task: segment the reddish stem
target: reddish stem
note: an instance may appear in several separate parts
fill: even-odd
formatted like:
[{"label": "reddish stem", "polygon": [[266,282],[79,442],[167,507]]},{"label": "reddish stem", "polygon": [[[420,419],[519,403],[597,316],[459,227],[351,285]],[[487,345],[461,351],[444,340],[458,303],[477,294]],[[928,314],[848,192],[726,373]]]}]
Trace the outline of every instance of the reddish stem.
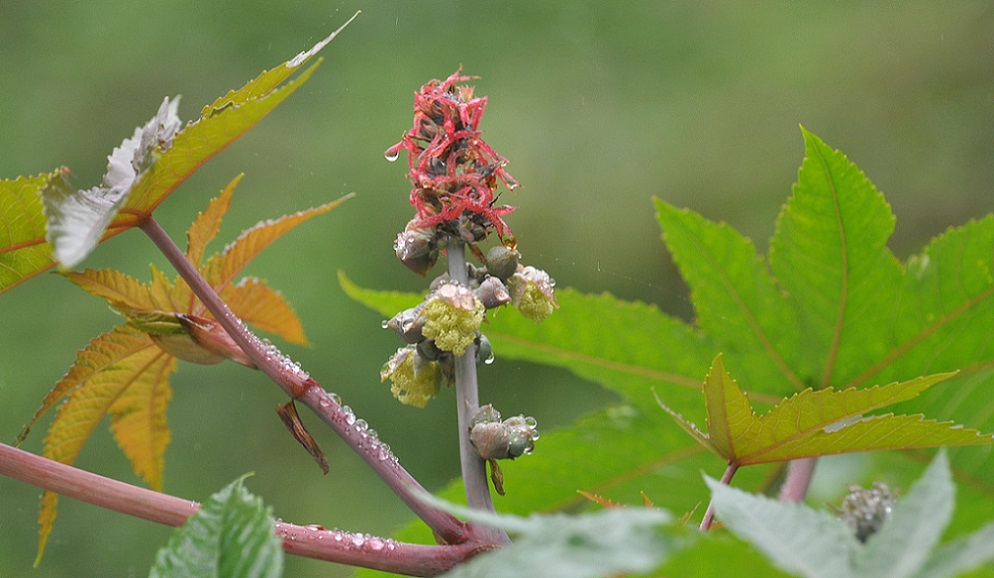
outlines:
[{"label": "reddish stem", "polygon": [[814,472],[817,461],[815,457],[792,460],[788,466],[788,472],[787,477],[782,485],[779,497],[779,502],[800,502],[804,500],[807,494]]},{"label": "reddish stem", "polygon": [[297,368],[286,358],[265,345],[236,317],[163,229],[152,217],[148,217],[139,226],[172,264],[202,302],[222,326],[258,367],[290,396],[303,402],[340,436],[350,448],[363,458],[371,468],[411,510],[448,544],[456,544],[468,540],[467,525],[448,513],[429,506],[419,498],[419,494],[428,493],[422,487],[377,440],[371,438],[367,431],[354,426],[357,422],[355,415],[346,411],[314,380]]},{"label": "reddish stem", "polygon": [[[708,531],[713,523],[714,517],[714,503],[713,499],[709,504],[701,523],[699,527],[700,531]],[[720,481],[723,485],[729,485],[731,480],[733,477],[739,466],[733,463],[729,463]]]},{"label": "reddish stem", "polygon": [[[181,525],[201,507],[199,503],[128,484],[45,458],[4,444],[0,444],[0,473],[47,490],[128,515],[174,527]],[[303,526],[277,521],[275,530],[283,540],[284,550],[291,554],[334,562],[417,576],[433,576],[444,572],[488,547],[481,545],[480,540],[470,540],[458,545],[429,546],[399,542],[374,536],[325,529],[318,526]]]}]

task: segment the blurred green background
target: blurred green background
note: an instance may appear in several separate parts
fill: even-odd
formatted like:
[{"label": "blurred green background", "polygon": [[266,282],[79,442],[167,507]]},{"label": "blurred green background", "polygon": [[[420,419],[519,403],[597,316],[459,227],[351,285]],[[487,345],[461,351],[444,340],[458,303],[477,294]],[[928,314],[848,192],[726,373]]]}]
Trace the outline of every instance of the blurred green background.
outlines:
[{"label": "blurred green background", "polygon": [[[335,280],[337,268],[367,287],[421,291],[426,283],[396,262],[390,244],[411,215],[404,163],[388,164],[382,154],[411,124],[412,92],[430,78],[444,78],[461,65],[491,102],[481,127],[523,187],[501,199],[520,208],[508,218],[527,262],[548,270],[561,285],[651,302],[676,315],[692,316],[685,290],[665,253],[649,200],[653,194],[725,221],[752,237],[763,251],[804,154],[798,123],[849,155],[887,196],[899,221],[891,247],[904,259],[937,233],[994,207],[994,71],[994,6],[990,2],[832,3],[494,2],[266,1],[0,2],[0,176],[8,178],[70,166],[81,189],[98,182],[111,149],[154,114],[164,96],[182,94],[180,117],[193,119],[204,104],[311,46],[361,8],[363,14],[323,52],[325,61],[313,79],[261,124],[189,179],[156,213],[178,240],[198,211],[234,176],[245,171],[217,248],[255,222],[357,192],[356,199],[292,232],[256,261],[249,270],[282,290],[303,317],[313,348],[284,348],[327,388],[337,392],[377,429],[416,477],[433,489],[457,476],[455,419],[449,391],[423,412],[395,403],[377,370],[400,343],[379,327],[380,317],[345,299]],[[283,396],[259,374],[231,364],[203,367],[183,364],[174,379],[165,490],[199,501],[248,470],[257,473],[247,484],[288,521],[383,534],[410,517],[404,507],[323,428],[312,427],[333,466],[325,478],[273,413]],[[55,275],[44,275],[0,297],[0,438],[9,443],[89,339],[120,321],[106,306]],[[38,489],[4,477],[0,481],[0,577],[144,576],[170,529],[64,499],[44,563],[34,571]],[[544,431],[562,425],[612,397],[564,372],[500,359],[496,362],[482,374],[482,396],[506,412],[534,415]],[[118,268],[145,280],[149,261],[169,267],[135,230],[99,248],[85,266]],[[137,481],[105,428],[86,444],[77,465],[127,481]],[[286,576],[343,576],[347,569],[289,557]],[[47,420],[28,438],[27,450],[40,452]]]}]

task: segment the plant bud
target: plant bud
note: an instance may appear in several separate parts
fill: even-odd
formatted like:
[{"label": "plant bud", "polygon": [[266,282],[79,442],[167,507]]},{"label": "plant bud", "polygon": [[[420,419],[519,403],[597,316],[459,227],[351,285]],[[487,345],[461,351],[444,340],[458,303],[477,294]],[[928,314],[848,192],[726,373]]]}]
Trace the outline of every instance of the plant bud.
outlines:
[{"label": "plant bud", "polygon": [[415,228],[409,223],[407,228],[399,234],[394,244],[394,249],[399,260],[411,270],[423,276],[430,270],[437,260],[439,252],[433,238],[433,233],[432,229]]},{"label": "plant bud", "polygon": [[227,332],[217,321],[192,315],[177,314],[177,318],[195,341],[206,350],[251,368],[256,368],[255,364],[241,348],[235,343]]},{"label": "plant bud", "polygon": [[386,322],[386,326],[393,330],[397,335],[407,343],[412,344],[418,343],[424,339],[422,332],[424,324],[424,319],[421,313],[425,303],[422,303],[415,307],[402,311]]},{"label": "plant bud", "polygon": [[870,489],[864,489],[857,485],[849,486],[850,493],[843,498],[838,514],[850,527],[860,542],[866,542],[870,537],[881,529],[886,522],[890,519],[896,500],[887,485],[876,481]]},{"label": "plant bud", "polygon": [[202,364],[214,364],[229,359],[251,368],[257,367],[217,322],[211,319],[190,315],[157,311],[120,311],[126,317],[130,326],[146,333],[163,350],[176,358],[193,363]]},{"label": "plant bud", "polygon": [[486,265],[487,269],[490,274],[503,280],[506,280],[517,271],[520,254],[518,251],[508,248],[502,245],[497,245],[489,249],[486,258]]},{"label": "plant bud", "polygon": [[499,413],[492,406],[488,405],[480,408],[471,421],[470,440],[474,447],[482,458],[487,460],[504,459],[512,459],[532,453],[535,441],[539,438],[536,421],[532,417],[516,416],[501,422]]},{"label": "plant bud", "polygon": [[493,362],[494,358],[492,346],[489,340],[482,332],[477,339],[477,343],[476,362],[478,366],[482,364],[490,364]]},{"label": "plant bud", "polygon": [[416,344],[416,349],[421,358],[427,361],[438,361],[445,353],[435,345],[434,341],[430,339],[424,339]]},{"label": "plant bud", "polygon": [[511,301],[511,296],[509,291],[502,281],[498,277],[492,276],[488,276],[481,283],[476,292],[480,301],[486,309],[493,309],[497,307],[509,304]]}]

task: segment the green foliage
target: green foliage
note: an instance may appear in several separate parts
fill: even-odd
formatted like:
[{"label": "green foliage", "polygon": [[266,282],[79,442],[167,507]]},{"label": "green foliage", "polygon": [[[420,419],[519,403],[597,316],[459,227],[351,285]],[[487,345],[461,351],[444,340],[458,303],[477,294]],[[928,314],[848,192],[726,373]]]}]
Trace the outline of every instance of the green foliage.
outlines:
[{"label": "green foliage", "polygon": [[806,578],[828,577],[895,578],[935,576],[955,576],[994,559],[994,549],[989,541],[994,525],[989,525],[972,535],[935,548],[952,515],[955,489],[945,452],[940,452],[932,464],[893,510],[892,519],[862,545],[845,522],[827,512],[792,503],[784,504],[769,498],[749,494],[708,479],[718,517],[733,533],[754,545],[781,569]]},{"label": "green foliage", "polygon": [[250,494],[243,486],[244,475],[215,494],[181,527],[175,530],[167,545],[159,551],[149,578],[277,578],[282,576],[284,554],[281,540],[275,533],[271,508],[263,505],[262,500]]},{"label": "green foliage", "polygon": [[917,416],[874,415],[866,416],[867,412],[912,398],[936,383],[952,377],[954,372],[859,390],[852,388],[841,391],[807,389],[787,399],[761,417],[754,412],[748,398],[727,371],[719,354],[703,386],[708,416],[709,433],[705,433],[661,403],[687,433],[730,465],[738,466],[835,454],[887,449],[904,449],[964,445],[990,445],[992,437],[948,423],[940,423]]},{"label": "green foliage", "polygon": [[[708,498],[695,476],[700,469],[724,467],[666,422],[653,396],[654,390],[673,411],[701,424],[707,416],[700,401],[701,381],[716,353],[735,371],[752,406],[782,406],[776,411],[809,416],[823,411],[839,418],[820,425],[811,435],[828,437],[824,427],[893,402],[896,412],[950,420],[988,431],[994,427],[983,393],[991,384],[994,350],[988,329],[994,325],[994,215],[946,232],[902,265],[885,246],[895,222],[883,197],[847,158],[804,130],[806,156],[793,195],[779,217],[768,265],[751,242],[729,226],[655,200],[663,237],[690,288],[697,316],[693,324],[668,316],[652,305],[625,302],[608,295],[584,295],[570,289],[556,291],[561,310],[539,325],[498,311],[484,328],[498,359],[526,360],[560,367],[621,394],[623,403],[582,419],[569,429],[544,433],[533,459],[505,467],[506,495],[497,508],[520,513],[574,508],[582,503],[578,489],[633,503],[644,490],[655,503],[677,512],[689,512]],[[977,503],[963,512],[963,524],[951,526],[961,532],[994,517],[994,489],[986,474],[994,464],[992,453],[966,448],[949,451],[958,476],[972,481],[965,489]],[[384,315],[418,302],[419,296],[359,289],[342,276],[345,292]],[[777,471],[757,466],[736,474],[736,485],[767,490]],[[890,480],[906,480],[911,453],[897,459],[878,452],[871,461],[893,465],[885,470]],[[932,426],[915,415],[859,421],[864,428],[889,419],[898,433],[906,424]],[[424,531],[410,526],[399,534],[406,540],[430,539]],[[460,489],[453,485],[442,495],[454,500]],[[804,454],[832,453],[823,445]],[[967,433],[941,425],[951,436]],[[799,402],[818,404],[817,408],[801,409]],[[990,443],[970,432],[971,442]],[[862,408],[844,405],[861,399]],[[717,547],[702,541],[701,549]]]},{"label": "green foliage", "polygon": [[568,576],[575,578],[592,578],[652,570],[673,551],[679,548],[679,541],[662,530],[672,520],[666,512],[649,508],[616,508],[578,515],[555,514],[524,517],[492,515],[450,505],[442,506],[455,514],[483,524],[500,527],[516,536],[511,546],[480,555],[444,574],[448,578],[479,578],[497,576],[526,576],[538,578]]}]

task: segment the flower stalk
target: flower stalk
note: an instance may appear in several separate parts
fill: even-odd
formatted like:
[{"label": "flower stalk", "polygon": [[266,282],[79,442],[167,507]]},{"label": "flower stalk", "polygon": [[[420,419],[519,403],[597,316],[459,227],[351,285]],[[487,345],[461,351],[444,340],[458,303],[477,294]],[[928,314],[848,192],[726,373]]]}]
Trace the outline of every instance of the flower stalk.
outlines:
[{"label": "flower stalk", "polygon": [[[486,310],[511,305],[533,320],[541,321],[557,306],[548,274],[518,263],[517,242],[503,218],[515,208],[498,204],[498,181],[512,191],[519,184],[505,169],[507,161],[483,140],[479,125],[487,104],[487,97],[473,97],[474,88],[461,83],[472,79],[458,70],[444,81],[430,80],[415,94],[413,127],[396,144],[385,150],[386,159],[396,161],[401,150],[408,151],[408,176],[412,186],[409,198],[416,211],[393,245],[399,260],[413,271],[425,277],[444,250],[448,258],[448,273],[434,280],[424,303],[398,314],[386,324],[406,343],[384,367],[380,377],[393,381],[392,391],[400,402],[421,407],[438,393],[441,380],[455,385],[461,466],[468,506],[493,513],[494,507],[486,473],[487,461],[491,465],[495,487],[503,495],[503,482],[496,459],[513,459],[522,453],[483,456],[471,440],[471,430],[480,407],[476,365],[492,361],[489,340],[479,331]],[[531,417],[518,436],[530,449],[538,434]],[[492,530],[491,539],[501,542],[510,541],[502,530]],[[485,254],[481,245],[495,232],[497,241]],[[467,262],[467,252],[482,264],[478,267]]]}]

